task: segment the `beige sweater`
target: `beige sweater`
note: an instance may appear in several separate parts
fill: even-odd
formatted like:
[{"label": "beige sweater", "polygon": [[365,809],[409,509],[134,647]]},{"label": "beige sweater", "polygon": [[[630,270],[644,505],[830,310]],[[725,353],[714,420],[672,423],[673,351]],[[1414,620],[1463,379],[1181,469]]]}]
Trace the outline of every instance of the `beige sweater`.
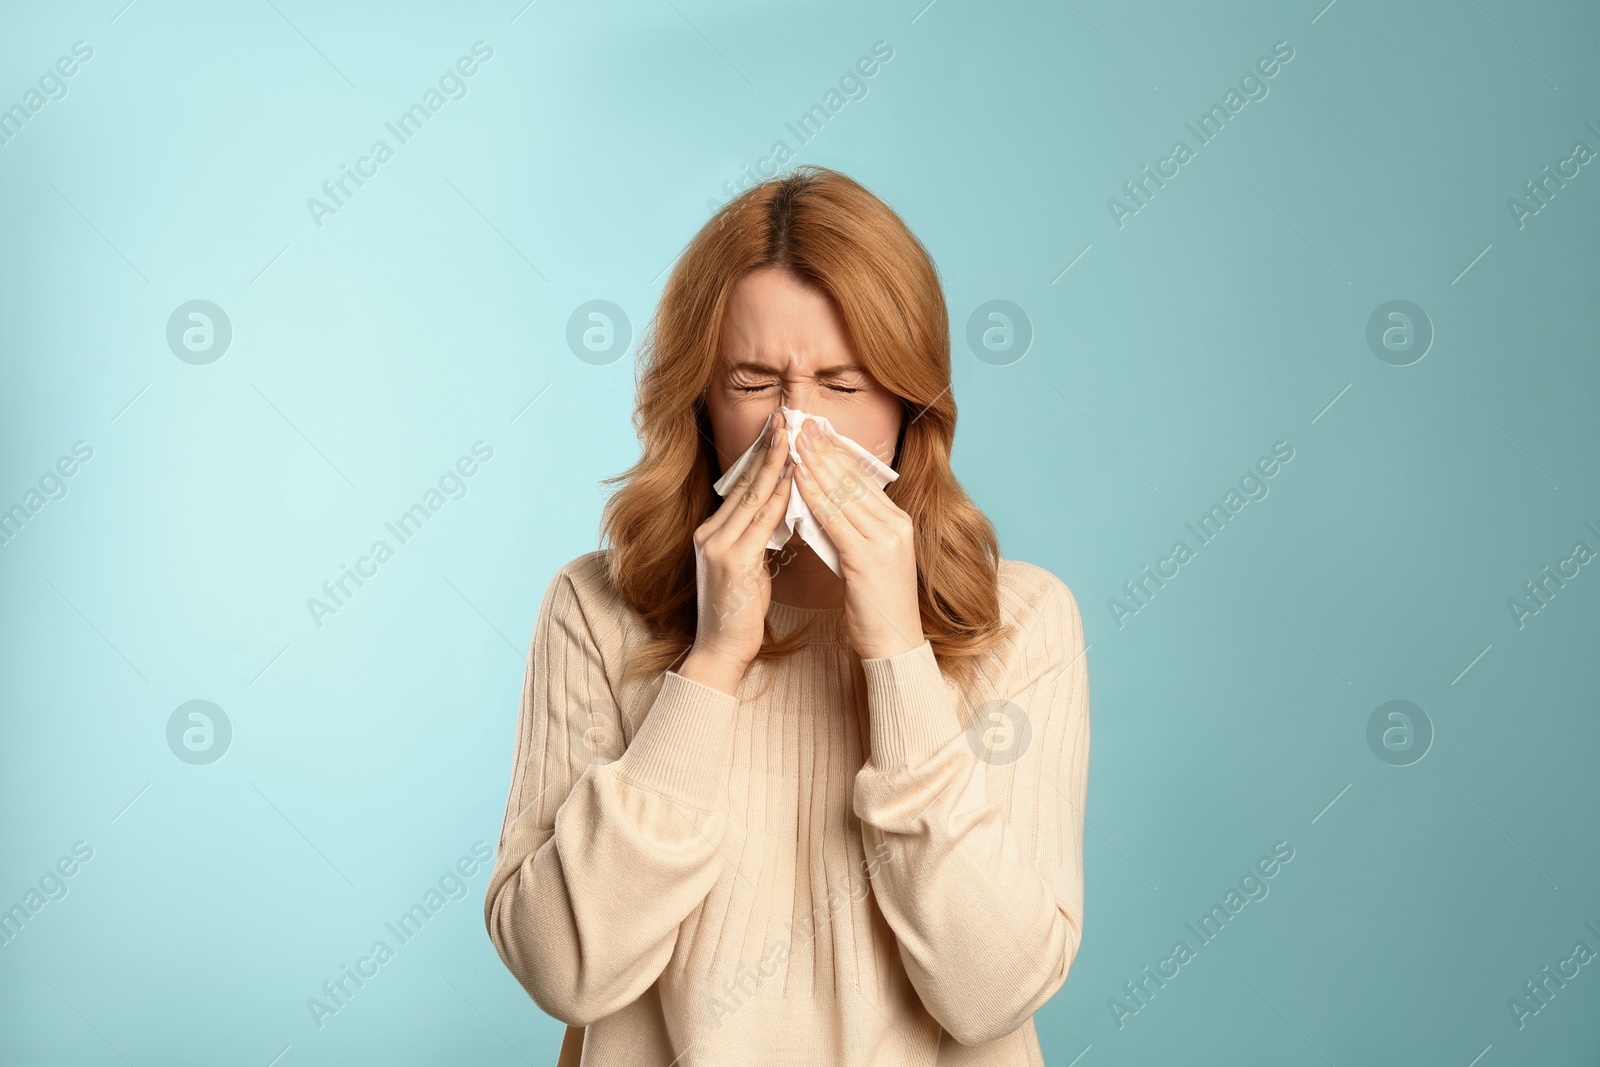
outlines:
[{"label": "beige sweater", "polygon": [[591,1067],[840,1067],[920,1065],[1043,1065],[1032,1016],[1062,986],[1081,942],[1083,913],[1082,831],[1089,749],[1088,681],[1081,617],[1068,587],[1040,566],[1004,559],[998,573],[1002,615],[1019,633],[995,649],[967,690],[943,678],[928,643],[893,657],[860,660],[849,647],[843,609],[803,609],[773,602],[767,618],[780,635],[813,621],[819,627],[805,651],[775,666],[757,660],[732,696],[669,671],[621,686],[622,664],[643,638],[642,621],[610,587],[602,549],[570,561],[549,584],[538,613],[521,701],[508,801],[484,908],[488,933],[504,963],[543,1011],[583,1031],[582,1064]]}]

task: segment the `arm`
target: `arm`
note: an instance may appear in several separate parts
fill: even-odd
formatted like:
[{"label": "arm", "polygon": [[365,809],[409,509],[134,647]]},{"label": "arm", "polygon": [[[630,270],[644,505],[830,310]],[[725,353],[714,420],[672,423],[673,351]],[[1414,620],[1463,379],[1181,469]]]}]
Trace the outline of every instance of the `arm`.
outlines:
[{"label": "arm", "polygon": [[738,699],[669,670],[638,733],[620,757],[609,763],[586,746],[582,733],[594,728],[622,738],[621,714],[576,589],[565,571],[552,580],[539,610],[522,693],[510,790],[494,870],[483,902],[486,928],[502,960],[542,1011],[571,1025],[584,1026],[633,1002],[655,981],[671,956],[680,924],[709,893],[725,863],[717,848],[725,826],[725,781]]},{"label": "arm", "polygon": [[[1088,686],[1081,618],[1071,591],[1051,575],[1042,603],[1019,623],[1009,680],[1010,716],[1025,718],[1032,736],[990,756],[993,768],[975,756],[964,730],[964,715],[946,686],[928,643],[893,657],[861,660],[867,682],[872,754],[856,778],[854,804],[869,853],[886,841],[892,852],[872,879],[875,898],[897,938],[902,961],[928,1012],[961,1044],[973,1045],[1003,1037],[1024,1024],[1063,984],[1081,943],[1083,907],[1082,832],[1089,745]],[[987,778],[1012,772],[1006,812],[987,800]],[[986,726],[1006,721],[997,714],[984,714]]]}]

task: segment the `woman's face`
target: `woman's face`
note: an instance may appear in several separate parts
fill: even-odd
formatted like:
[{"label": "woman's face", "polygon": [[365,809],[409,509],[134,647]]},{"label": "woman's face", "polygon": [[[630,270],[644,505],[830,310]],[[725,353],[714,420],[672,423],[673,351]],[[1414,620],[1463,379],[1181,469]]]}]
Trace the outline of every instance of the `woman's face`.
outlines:
[{"label": "woman's face", "polygon": [[837,432],[855,441],[887,464],[892,461],[903,415],[900,399],[876,381],[858,361],[839,310],[828,296],[781,269],[763,268],[748,273],[736,284],[724,317],[718,359],[705,399],[722,470],[726,470],[754,443],[770,413],[782,405],[827,418]]}]

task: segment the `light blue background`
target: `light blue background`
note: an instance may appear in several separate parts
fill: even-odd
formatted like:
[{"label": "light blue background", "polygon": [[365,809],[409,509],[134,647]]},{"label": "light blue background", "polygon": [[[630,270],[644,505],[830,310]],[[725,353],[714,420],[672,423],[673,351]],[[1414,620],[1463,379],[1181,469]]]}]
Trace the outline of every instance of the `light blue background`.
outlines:
[{"label": "light blue background", "polygon": [[[485,870],[320,1030],[305,1005],[477,841],[496,842],[526,649],[541,594],[556,567],[596,545],[601,480],[632,463],[633,356],[671,262],[740,175],[786,139],[799,160],[841,168],[881,195],[926,243],[946,282],[954,348],[958,477],[998,526],[1004,555],[1044,565],[1070,584],[1085,614],[1093,697],[1085,942],[1064,988],[1036,1017],[1048,1063],[1582,1064],[1600,1057],[1600,961],[1592,962],[1520,1030],[1507,1002],[1599,927],[1600,565],[1591,563],[1520,627],[1507,602],[1581,540],[1600,551],[1596,354],[1600,162],[1591,162],[1520,229],[1506,203],[1581,140],[1600,151],[1600,8],[1575,2],[1116,4],[734,4],[701,2],[322,5],[318,3],[11,4],[0,18],[0,107],[15,103],[79,39],[94,55],[0,152],[4,253],[0,258],[0,507],[12,506],[80,439],[94,455],[0,552],[5,618],[0,905],[10,906],[80,839],[95,854],[0,953],[0,1064],[552,1064],[560,1034],[502,967],[481,925]],[[305,203],[480,39],[494,57],[320,229]],[[494,456],[336,615],[314,624],[307,602],[480,439]],[[1107,1002],[1171,947],[1278,840],[1296,851],[1269,887],[1120,1029]],[[1120,229],[1107,205],[1280,40],[1295,54],[1217,137]],[[1280,440],[1295,458],[1136,615],[1118,625],[1108,604]],[[1420,304],[1437,334],[1420,362],[1390,366],[1366,345],[1367,318],[1392,298]],[[1391,698],[1419,704],[1436,734],[1422,761],[1393,767],[1367,747],[1368,716]],[[235,731],[223,759],[192,767],[167,747],[168,716],[194,698],[220,704]],[[191,366],[167,347],[168,316],[194,298],[223,307],[234,337],[220,361]],[[625,309],[635,342],[608,364],[580,360],[565,340],[574,309],[599,298]],[[974,353],[964,341],[973,311],[997,298],[1020,306],[1035,332],[1026,355]],[[895,54],[805,146],[786,129],[880,40]]]}]

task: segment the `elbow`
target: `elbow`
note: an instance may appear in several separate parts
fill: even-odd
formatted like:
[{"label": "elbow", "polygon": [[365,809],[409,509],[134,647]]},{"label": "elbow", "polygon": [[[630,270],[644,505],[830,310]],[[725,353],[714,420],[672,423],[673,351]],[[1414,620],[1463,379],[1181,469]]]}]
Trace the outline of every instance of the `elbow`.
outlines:
[{"label": "elbow", "polygon": [[585,1027],[625,1007],[638,997],[636,974],[602,975],[584,968],[581,950],[568,938],[563,938],[533,923],[534,916],[516,914],[509,884],[503,892],[485,902],[486,931],[504,965],[543,1013],[570,1026]]},{"label": "elbow", "polygon": [[611,985],[604,988],[585,984],[570,971],[559,968],[532,968],[513,971],[519,983],[538,1007],[547,1015],[571,1026],[586,1027],[620,1010],[637,999],[638,994]]},{"label": "elbow", "polygon": [[534,984],[523,983],[532,1000],[545,1014],[570,1026],[586,1027],[618,1010],[619,1006],[613,1006],[592,995],[587,995],[570,984],[563,986],[548,983]]},{"label": "elbow", "polygon": [[978,1013],[969,1010],[949,1013],[938,1018],[940,1025],[958,1044],[969,1047],[980,1046],[1005,1038],[1021,1027],[1032,1016],[1031,1012],[1020,1014],[1009,1012]]},{"label": "elbow", "polygon": [[958,1044],[970,1047],[982,1045],[1006,1036],[1017,1028],[1021,1023],[1003,1028],[985,1025],[956,1024],[952,1022],[941,1022],[942,1026]]},{"label": "elbow", "polygon": [[[1036,1009],[1018,1010],[1007,1008],[985,1012],[968,1008],[936,1015],[936,1019],[942,1028],[959,1044],[965,1046],[980,1046],[1005,1038],[1023,1026],[1033,1015]],[[1042,999],[1049,1000],[1048,994]]]},{"label": "elbow", "polygon": [[606,1014],[595,996],[583,994],[569,969],[559,966],[556,953],[550,952],[550,942],[506,916],[499,900],[493,900],[487,906],[486,927],[489,938],[505,967],[542,1012],[571,1026],[585,1026]]},{"label": "elbow", "polygon": [[1026,991],[1014,986],[996,992],[993,997],[974,997],[970,987],[957,990],[949,1002],[933,1006],[924,995],[924,1004],[943,1030],[957,1043],[964,1046],[980,1046],[1006,1037],[1024,1025],[1039,1004],[1050,996],[1021,998]]},{"label": "elbow", "polygon": [[553,944],[532,922],[533,916],[513,914],[513,885],[508,884],[485,901],[485,925],[488,936],[503,964],[537,1006],[546,1014],[569,1025],[585,1026],[599,1016],[587,998],[577,995],[578,988],[572,974],[558,964],[558,953],[551,951]]},{"label": "elbow", "polygon": [[991,1000],[978,1000],[964,994],[958,1003],[946,1006],[944,1011],[933,1013],[943,1029],[960,1045],[977,1046],[1005,1038],[1020,1028],[1057,993],[1064,983],[1077,954],[1081,939],[1077,925],[1073,922],[1064,942],[1054,956],[1056,962],[1029,993],[1028,982],[1005,987],[1003,997]]}]

